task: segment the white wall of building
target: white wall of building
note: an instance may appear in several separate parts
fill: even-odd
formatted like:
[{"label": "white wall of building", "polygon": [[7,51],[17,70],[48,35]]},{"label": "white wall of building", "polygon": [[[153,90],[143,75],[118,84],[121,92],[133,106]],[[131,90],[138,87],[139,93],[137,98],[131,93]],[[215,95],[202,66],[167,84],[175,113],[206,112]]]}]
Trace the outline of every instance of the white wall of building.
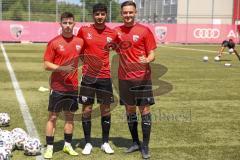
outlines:
[{"label": "white wall of building", "polygon": [[233,6],[233,0],[178,0],[177,19],[177,23],[180,24],[184,24],[188,23],[189,24],[232,24]]}]

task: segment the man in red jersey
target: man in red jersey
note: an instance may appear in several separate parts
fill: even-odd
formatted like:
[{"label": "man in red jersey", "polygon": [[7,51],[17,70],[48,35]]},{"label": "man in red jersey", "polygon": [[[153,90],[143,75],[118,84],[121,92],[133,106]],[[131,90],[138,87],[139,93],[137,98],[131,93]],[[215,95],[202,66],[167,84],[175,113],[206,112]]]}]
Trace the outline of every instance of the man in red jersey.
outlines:
[{"label": "man in red jersey", "polygon": [[[146,159],[150,157],[149,150],[149,143],[151,128],[151,119],[150,106],[154,104],[154,100],[152,91],[151,72],[149,63],[154,61],[154,51],[156,48],[156,43],[153,35],[151,31],[146,27],[140,24],[136,23],[134,19],[136,14],[136,4],[132,1],[127,1],[121,4],[121,13],[123,20],[124,24],[116,28],[116,30],[118,33],[118,38],[120,39],[120,43],[128,43],[127,47],[119,47],[119,51],[120,59],[118,73],[119,81],[120,103],[121,105],[125,105],[129,129],[133,140],[133,143],[131,147],[127,149],[126,153],[130,153],[141,149],[142,156]],[[139,109],[141,114],[142,121],[141,124],[142,126],[143,142],[141,146],[139,140],[137,127],[138,123],[136,111],[136,105]]]},{"label": "man in red jersey", "polygon": [[82,113],[82,123],[86,145],[81,153],[86,155],[90,154],[92,149],[91,140],[91,118],[92,108],[94,103],[95,95],[96,93],[97,101],[100,105],[101,115],[102,137],[102,144],[101,148],[105,153],[110,154],[114,153],[114,150],[110,146],[108,142],[109,140],[109,134],[111,122],[110,108],[110,104],[114,102],[113,96],[112,83],[111,79],[110,72],[109,51],[107,46],[117,38],[117,33],[105,25],[107,14],[107,8],[104,4],[98,3],[93,6],[93,16],[94,24],[87,26],[81,27],[78,33],[78,37],[82,38],[84,41],[83,64],[82,73],[83,75],[81,83],[79,99],[79,103],[83,104]]},{"label": "man in red jersey", "polygon": [[49,114],[48,120],[46,126],[46,139],[47,147],[44,154],[44,158],[48,159],[52,158],[53,152],[54,134],[56,127],[56,121],[58,116],[61,111],[63,111],[65,116],[64,135],[65,144],[64,145],[63,151],[68,154],[74,156],[79,154],[73,150],[71,144],[73,133],[74,124],[73,120],[74,116],[73,112],[75,112],[78,108],[78,104],[77,100],[78,96],[78,64],[80,53],[82,49],[83,45],[83,40],[80,38],[73,35],[73,29],[75,24],[74,19],[74,14],[66,12],[61,15],[61,20],[60,24],[62,29],[62,34],[56,37],[49,42],[46,49],[44,56],[44,66],[45,70],[52,71],[50,79],[50,85],[51,89],[49,99],[49,104],[48,108]]}]

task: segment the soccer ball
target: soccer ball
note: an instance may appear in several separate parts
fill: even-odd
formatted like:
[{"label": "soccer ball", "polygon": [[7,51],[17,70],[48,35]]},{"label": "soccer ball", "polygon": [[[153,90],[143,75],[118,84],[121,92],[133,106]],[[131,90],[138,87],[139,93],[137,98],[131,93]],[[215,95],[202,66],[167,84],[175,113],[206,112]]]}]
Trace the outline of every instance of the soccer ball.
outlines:
[{"label": "soccer ball", "polygon": [[220,57],[218,56],[217,56],[213,59],[216,61],[220,61]]},{"label": "soccer ball", "polygon": [[37,155],[41,153],[41,144],[39,139],[35,138],[29,138],[24,145],[24,153],[27,155]]},{"label": "soccer ball", "polygon": [[11,132],[10,132],[6,130],[2,130],[0,133],[0,147],[3,146],[4,146],[5,150],[6,149],[10,154],[11,152],[14,148],[14,143],[11,136]]},{"label": "soccer ball", "polygon": [[230,48],[228,52],[231,54],[235,51],[234,50],[233,48]]},{"label": "soccer ball", "polygon": [[[4,148],[6,152],[8,152],[11,156],[12,149],[13,151],[13,145],[9,142],[5,142],[7,141],[0,140],[0,148]],[[1,159],[0,158],[0,160],[1,160]]]},{"label": "soccer ball", "polygon": [[0,160],[10,160],[11,154],[7,152],[6,148],[3,146],[2,148],[0,145]]},{"label": "soccer ball", "polygon": [[0,113],[0,125],[3,126],[8,126],[10,122],[10,118],[8,114],[9,113]]},{"label": "soccer ball", "polygon": [[23,129],[20,128],[16,128],[11,131],[13,141],[14,141],[16,148],[20,150],[23,149],[25,143],[28,139],[28,135],[27,134]]},{"label": "soccer ball", "polygon": [[208,56],[204,56],[203,59],[204,62],[207,62],[208,60]]},{"label": "soccer ball", "polygon": [[26,131],[21,128],[15,128],[11,131],[11,134],[15,135],[13,134],[18,133],[19,133],[27,135]]}]

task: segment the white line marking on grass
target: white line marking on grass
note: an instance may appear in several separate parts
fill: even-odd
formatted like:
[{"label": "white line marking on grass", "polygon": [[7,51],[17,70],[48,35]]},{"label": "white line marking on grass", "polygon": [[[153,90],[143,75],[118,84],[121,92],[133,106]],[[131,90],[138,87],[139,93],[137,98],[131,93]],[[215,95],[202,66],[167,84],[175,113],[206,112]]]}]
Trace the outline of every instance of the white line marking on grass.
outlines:
[{"label": "white line marking on grass", "polygon": [[[198,51],[203,52],[216,53],[217,56],[218,52],[219,51],[206,50],[200,49],[188,48],[173,46],[165,46],[161,45],[158,47],[172,48],[173,49],[188,50]],[[228,52],[224,52],[222,53],[229,54]]]},{"label": "white line marking on grass", "polygon": [[184,50],[189,50],[198,51],[205,52],[216,53],[217,55],[217,51],[208,50],[198,49],[189,48],[179,47],[165,46],[158,46],[161,47],[170,48]]},{"label": "white line marking on grass", "polygon": [[[37,132],[36,128],[34,124],[30,113],[29,110],[28,106],[26,102],[23,94],[16,77],[13,69],[10,62],[4,47],[2,43],[1,42],[1,47],[2,51],[6,64],[8,70],[11,78],[12,84],[14,88],[18,102],[20,106],[20,108],[24,121],[25,125],[30,136],[35,137],[39,139],[39,136]],[[36,156],[36,159],[39,160],[43,160],[43,158],[40,154],[40,156]]]}]

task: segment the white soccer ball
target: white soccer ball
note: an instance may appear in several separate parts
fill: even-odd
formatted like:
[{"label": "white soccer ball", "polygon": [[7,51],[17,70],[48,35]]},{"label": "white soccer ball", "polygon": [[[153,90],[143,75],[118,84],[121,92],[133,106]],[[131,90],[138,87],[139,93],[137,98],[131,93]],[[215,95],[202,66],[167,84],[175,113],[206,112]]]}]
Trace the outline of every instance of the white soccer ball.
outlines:
[{"label": "white soccer ball", "polygon": [[11,136],[11,132],[6,130],[2,130],[0,133],[0,143],[3,144],[3,145],[10,154],[14,148],[14,144],[13,140]]},{"label": "white soccer ball", "polygon": [[41,144],[39,139],[35,138],[29,138],[24,145],[24,153],[27,155],[37,155],[41,153]]},{"label": "white soccer ball", "polygon": [[0,125],[3,126],[8,126],[10,122],[10,115],[9,117],[8,113],[0,113]]},{"label": "white soccer ball", "polygon": [[227,67],[231,67],[231,65],[232,64],[228,63],[223,64]]},{"label": "white soccer ball", "polygon": [[16,128],[11,131],[13,141],[14,141],[16,148],[20,150],[23,149],[25,143],[28,139],[29,138],[28,134],[22,129],[20,128]]},{"label": "white soccer ball", "polygon": [[[0,149],[2,147],[3,148],[11,155],[13,149],[13,145],[9,142],[8,142],[1,140],[0,141]],[[1,159],[0,158],[0,160],[1,160]]]},{"label": "white soccer ball", "polygon": [[20,128],[14,128],[11,132],[12,135],[16,134],[14,133],[19,133],[27,135],[26,131],[24,129]]},{"label": "white soccer ball", "polygon": [[8,151],[4,148],[6,147],[0,147],[0,160],[10,160],[11,154],[7,152]]},{"label": "white soccer ball", "polygon": [[6,130],[2,130],[0,133],[0,140],[1,140],[13,143],[12,136],[11,137],[11,132]]},{"label": "white soccer ball", "polygon": [[234,49],[232,48],[231,49],[230,47],[229,52],[231,55],[234,51]]},{"label": "white soccer ball", "polygon": [[208,57],[209,56],[204,56],[203,58],[203,62],[204,60],[205,62],[209,60]]},{"label": "white soccer ball", "polygon": [[217,56],[213,59],[216,61],[220,61],[220,57],[218,56]]}]

